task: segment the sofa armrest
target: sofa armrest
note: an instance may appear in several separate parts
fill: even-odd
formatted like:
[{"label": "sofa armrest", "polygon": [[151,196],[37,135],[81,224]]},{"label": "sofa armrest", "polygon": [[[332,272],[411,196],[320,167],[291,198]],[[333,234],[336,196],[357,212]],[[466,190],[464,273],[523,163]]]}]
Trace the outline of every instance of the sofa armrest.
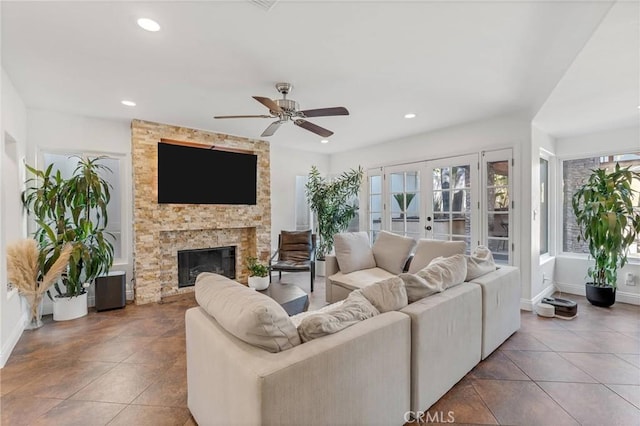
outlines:
[{"label": "sofa armrest", "polygon": [[[191,308],[186,314],[187,375],[188,381],[188,406],[199,425],[266,424],[402,424],[405,411],[409,410],[410,374],[410,321],[408,316],[397,312],[389,312],[364,321],[335,334],[311,341],[279,353],[270,353],[241,341],[228,333],[201,308]],[[384,350],[380,350],[380,343],[384,341]]]}]

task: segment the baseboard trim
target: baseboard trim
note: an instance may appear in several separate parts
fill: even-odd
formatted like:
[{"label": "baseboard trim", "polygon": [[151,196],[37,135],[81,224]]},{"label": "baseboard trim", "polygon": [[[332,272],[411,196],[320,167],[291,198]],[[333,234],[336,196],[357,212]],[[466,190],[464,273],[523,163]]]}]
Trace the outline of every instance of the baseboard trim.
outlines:
[{"label": "baseboard trim", "polygon": [[556,290],[556,286],[552,282],[552,284],[548,286],[544,289],[537,295],[530,300],[528,299],[521,298],[520,303],[520,310],[532,311],[534,310],[534,306],[538,304],[543,298],[553,294]]},{"label": "baseboard trim", "polygon": [[24,331],[24,327],[26,318],[26,313],[23,312],[23,315],[20,316],[20,320],[16,324],[10,334],[8,339],[2,347],[0,351],[0,368],[4,367],[9,358],[14,348],[18,342]]},{"label": "baseboard trim", "polygon": [[[583,283],[582,285],[563,283],[556,283],[557,290],[565,293],[578,295],[585,296],[585,287]],[[640,305],[640,294],[633,293],[621,291],[618,289],[616,293],[616,301],[629,304]]]}]

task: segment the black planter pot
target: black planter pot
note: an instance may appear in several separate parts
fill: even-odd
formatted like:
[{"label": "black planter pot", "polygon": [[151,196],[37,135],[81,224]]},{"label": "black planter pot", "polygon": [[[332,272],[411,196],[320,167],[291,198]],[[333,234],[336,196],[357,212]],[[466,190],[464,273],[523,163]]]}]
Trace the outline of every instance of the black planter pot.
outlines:
[{"label": "black planter pot", "polygon": [[616,289],[608,286],[597,286],[592,283],[585,283],[586,293],[586,297],[589,302],[593,305],[601,307],[608,307],[612,306],[615,302]]}]

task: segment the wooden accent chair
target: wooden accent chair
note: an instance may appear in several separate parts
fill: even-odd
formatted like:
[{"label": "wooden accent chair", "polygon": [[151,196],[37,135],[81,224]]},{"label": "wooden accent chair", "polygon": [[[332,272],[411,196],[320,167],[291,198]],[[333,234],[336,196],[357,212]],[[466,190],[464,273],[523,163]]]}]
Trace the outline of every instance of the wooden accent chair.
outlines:
[{"label": "wooden accent chair", "polygon": [[275,254],[271,258],[269,264],[269,276],[271,282],[271,275],[272,271],[278,271],[280,280],[282,276],[282,272],[297,272],[310,271],[310,287],[312,293],[314,288],[315,266],[316,235],[312,233],[310,229],[306,231],[281,231],[278,241],[278,248]]}]

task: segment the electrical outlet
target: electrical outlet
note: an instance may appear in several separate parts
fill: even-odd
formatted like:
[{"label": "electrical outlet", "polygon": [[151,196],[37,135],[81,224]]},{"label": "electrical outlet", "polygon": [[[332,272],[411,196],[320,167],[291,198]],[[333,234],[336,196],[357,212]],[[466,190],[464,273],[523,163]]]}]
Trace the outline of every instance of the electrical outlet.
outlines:
[{"label": "electrical outlet", "polygon": [[635,276],[631,273],[627,273],[626,275],[626,279],[625,284],[628,286],[635,286],[636,284]]}]

